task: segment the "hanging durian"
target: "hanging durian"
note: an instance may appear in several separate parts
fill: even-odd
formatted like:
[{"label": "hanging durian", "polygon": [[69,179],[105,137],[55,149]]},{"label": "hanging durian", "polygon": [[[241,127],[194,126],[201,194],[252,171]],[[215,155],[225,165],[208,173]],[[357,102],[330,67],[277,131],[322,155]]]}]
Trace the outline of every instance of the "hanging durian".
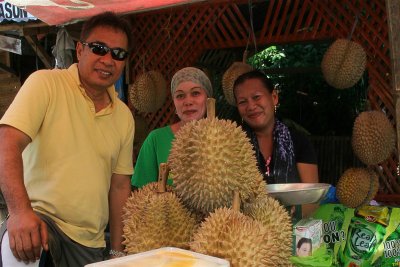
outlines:
[{"label": "hanging durian", "polygon": [[339,202],[348,207],[353,208],[357,208],[361,206],[369,203],[376,195],[379,189],[379,178],[377,173],[371,169],[363,168],[349,168],[343,173],[338,182],[336,188],[336,194]]},{"label": "hanging durian", "polygon": [[275,266],[287,266],[288,259],[284,260],[279,256],[281,248],[281,244],[277,241],[275,232],[265,226],[260,222],[240,212],[240,202],[236,194],[232,209],[226,208],[218,208],[207,217],[197,230],[190,245],[191,250],[201,253],[227,259],[230,263],[232,267],[252,267]]},{"label": "hanging durian", "polygon": [[161,108],[166,98],[167,91],[166,90],[166,82],[163,76],[159,71],[152,71],[144,72],[136,78],[134,84],[130,85],[129,90],[129,98],[132,104],[138,111],[143,112],[154,112]]},{"label": "hanging durian", "polygon": [[258,170],[256,160],[252,146],[243,130],[232,121],[215,119],[210,113],[215,114],[215,111],[210,112],[210,108],[215,104],[209,104],[208,109],[208,117],[197,121],[193,121],[183,126],[176,135],[172,145],[168,161],[174,181],[175,192],[190,209],[203,214],[210,212],[217,208],[231,205],[232,191],[240,191],[245,202],[258,195],[261,191],[265,191],[265,184],[262,176]]},{"label": "hanging durian", "polygon": [[227,69],[223,75],[222,80],[222,87],[225,98],[227,102],[231,105],[236,106],[236,102],[234,97],[233,88],[234,83],[237,78],[241,75],[247,72],[250,72],[253,68],[252,66],[246,63],[247,51],[245,51],[242,62],[238,61],[239,62],[233,62],[231,66]]},{"label": "hanging durian", "polygon": [[166,185],[167,176],[166,172],[167,166],[162,163],[159,172],[162,179],[157,183],[151,183],[132,193],[125,204],[123,218],[123,235],[126,254],[132,254],[158,248],[171,246],[186,249],[189,247],[189,243],[196,226],[196,222],[194,218],[172,191],[171,187]]},{"label": "hanging durian", "polygon": [[367,165],[374,165],[382,162],[387,159],[394,150],[395,146],[395,132],[394,128],[385,114],[380,111],[366,111],[359,114],[354,123],[352,134],[352,146],[354,153],[361,161]]},{"label": "hanging durian", "polygon": [[[292,225],[291,218],[288,212],[278,201],[271,197],[266,194],[260,194],[256,199],[256,200],[250,203],[245,203],[243,207],[243,214],[244,214],[262,223],[264,227],[274,234],[274,240],[280,247],[279,252],[275,255],[279,258],[280,266],[288,266],[289,264],[288,260],[292,253],[292,240],[293,230]],[[282,263],[287,263],[283,265]]]},{"label": "hanging durian", "polygon": [[328,48],[323,57],[321,64],[321,69],[326,82],[333,87],[339,89],[343,89],[351,87],[356,84],[361,77],[365,70],[366,64],[366,54],[362,46],[355,42],[345,39],[338,39]]}]

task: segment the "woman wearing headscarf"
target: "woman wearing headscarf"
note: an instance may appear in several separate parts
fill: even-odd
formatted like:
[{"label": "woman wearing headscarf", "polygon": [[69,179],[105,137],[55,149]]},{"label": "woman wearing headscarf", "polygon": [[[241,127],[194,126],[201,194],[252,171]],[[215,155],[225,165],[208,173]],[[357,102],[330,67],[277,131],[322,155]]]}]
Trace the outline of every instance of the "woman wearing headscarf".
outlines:
[{"label": "woman wearing headscarf", "polygon": [[258,163],[258,167],[264,178],[268,184],[281,183],[296,183],[300,182],[309,183],[317,183],[318,179],[317,156],[310,141],[302,134],[288,127],[275,117],[275,110],[278,103],[278,95],[272,83],[262,72],[256,70],[241,75],[236,80],[234,84],[234,94],[238,110],[243,120],[243,127],[253,145]]},{"label": "woman wearing headscarf", "polygon": [[[213,90],[210,80],[204,72],[199,69],[192,67],[186,67],[175,73],[171,81],[171,94],[179,121],[171,125],[161,128],[153,130],[146,138],[140,150],[135,167],[131,182],[133,186],[139,188],[151,182],[156,182],[158,179],[158,172],[160,163],[166,163],[172,146],[172,142],[175,138],[176,133],[180,130],[182,126],[191,121],[200,119],[206,117],[206,102],[208,97],[212,97]],[[172,184],[172,180],[170,178],[167,183]]]}]

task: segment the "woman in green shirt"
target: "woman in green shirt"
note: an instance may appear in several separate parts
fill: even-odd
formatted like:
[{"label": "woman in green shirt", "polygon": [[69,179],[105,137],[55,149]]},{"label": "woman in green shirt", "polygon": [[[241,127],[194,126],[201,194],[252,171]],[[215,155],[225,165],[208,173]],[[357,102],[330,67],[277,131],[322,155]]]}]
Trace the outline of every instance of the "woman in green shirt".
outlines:
[{"label": "woman in green shirt", "polygon": [[[182,126],[191,121],[200,119],[205,117],[206,113],[206,101],[208,97],[212,97],[213,92],[211,82],[205,73],[199,69],[192,67],[186,67],[175,73],[171,81],[171,93],[176,111],[176,113],[180,120],[174,124],[161,128],[153,130],[147,137],[141,147],[136,163],[133,175],[131,181],[133,186],[139,188],[151,182],[156,182],[158,179],[158,171],[160,163],[167,162],[171,147],[176,134]],[[172,184],[171,177],[167,183]]]}]

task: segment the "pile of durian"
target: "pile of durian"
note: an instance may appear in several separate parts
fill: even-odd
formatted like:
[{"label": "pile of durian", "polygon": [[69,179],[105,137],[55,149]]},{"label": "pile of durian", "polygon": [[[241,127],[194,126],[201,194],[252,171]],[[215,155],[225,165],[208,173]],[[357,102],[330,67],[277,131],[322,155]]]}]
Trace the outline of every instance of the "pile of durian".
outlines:
[{"label": "pile of durian", "polygon": [[[292,253],[292,228],[291,217],[283,206],[276,200],[268,196],[265,189],[265,183],[258,169],[253,149],[245,133],[233,122],[215,118],[213,108],[215,102],[209,102],[207,118],[191,122],[182,127],[174,139],[167,166],[160,166],[160,183],[150,184],[132,193],[124,208],[124,243],[128,254],[136,253],[167,246],[174,246],[217,257],[227,259],[233,267],[291,266],[289,259]],[[174,186],[161,189],[166,180],[165,168],[173,176]]]}]

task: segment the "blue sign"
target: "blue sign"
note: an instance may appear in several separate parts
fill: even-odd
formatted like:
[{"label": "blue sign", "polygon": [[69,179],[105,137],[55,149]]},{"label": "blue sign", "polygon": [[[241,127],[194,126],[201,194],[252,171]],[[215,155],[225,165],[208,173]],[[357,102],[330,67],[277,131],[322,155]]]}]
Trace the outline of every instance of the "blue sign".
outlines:
[{"label": "blue sign", "polygon": [[4,21],[2,20],[16,21],[18,22],[32,20],[36,20],[38,19],[26,11],[14,5],[13,5],[6,1],[0,1],[0,22]]}]

